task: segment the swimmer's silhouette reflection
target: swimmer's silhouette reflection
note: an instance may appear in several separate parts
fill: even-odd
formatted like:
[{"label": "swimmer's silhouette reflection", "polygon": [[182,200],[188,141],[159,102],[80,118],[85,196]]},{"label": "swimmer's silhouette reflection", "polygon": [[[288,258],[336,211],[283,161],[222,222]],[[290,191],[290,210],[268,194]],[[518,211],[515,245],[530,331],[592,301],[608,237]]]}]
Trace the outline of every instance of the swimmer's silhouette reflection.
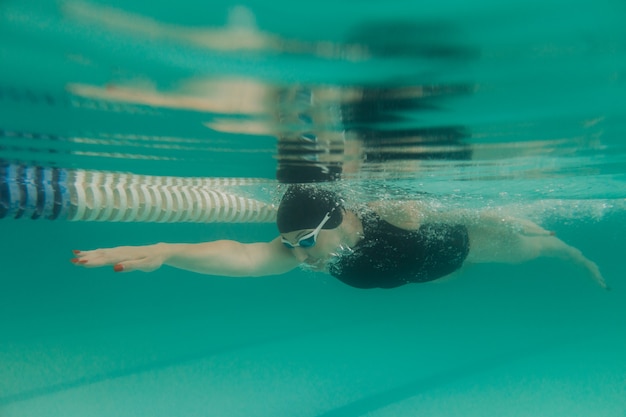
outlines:
[{"label": "swimmer's silhouette reflection", "polygon": [[[340,71],[334,72],[327,81],[308,85],[278,83],[279,77],[240,77],[237,72],[181,79],[174,83],[149,73],[137,80],[112,80],[104,86],[72,83],[66,87],[74,96],[180,110],[192,110],[203,117],[202,124],[216,132],[277,137],[277,179],[285,183],[324,182],[375,171],[413,173],[424,169],[420,162],[436,159],[468,160],[473,153],[465,141],[467,134],[463,128],[432,123],[429,113],[440,111],[443,101],[456,95],[471,92],[471,87],[443,82],[449,72],[463,73],[463,66],[477,57],[477,49],[465,42],[466,36],[457,25],[443,21],[425,21],[409,15],[402,19],[358,20],[347,26],[341,39],[298,39],[267,31],[257,25],[254,11],[244,6],[228,8],[225,25],[190,27],[172,22],[160,22],[151,17],[86,1],[73,1],[63,5],[63,14],[70,20],[116,34],[123,33],[129,45],[139,45],[155,39],[176,45],[191,57],[202,51],[209,57],[246,62],[250,58],[282,56],[316,65],[321,61],[347,63],[354,71],[354,79],[341,81]],[[371,70],[380,76],[360,77]],[[205,159],[215,164],[215,156],[206,154]],[[377,69],[381,64],[390,70],[381,72]]]},{"label": "swimmer's silhouette reflection", "polygon": [[388,173],[397,170],[420,171],[420,161],[433,160],[468,160],[472,158],[472,149],[465,141],[469,134],[465,128],[458,126],[438,126],[429,123],[427,112],[441,111],[443,102],[455,96],[472,93],[471,85],[415,84],[415,80],[430,79],[440,65],[446,69],[464,64],[478,57],[478,50],[462,42],[463,36],[455,26],[441,22],[407,20],[362,22],[349,30],[345,40],[345,45],[357,45],[368,56],[383,60],[389,58],[404,60],[404,64],[416,67],[408,82],[393,80],[390,84],[332,87],[294,87],[278,95],[284,102],[280,105],[279,124],[288,127],[288,133],[279,135],[277,179],[282,182],[314,182],[333,181],[345,176],[382,170]]},{"label": "swimmer's silhouette reflection", "polygon": [[473,152],[465,141],[469,134],[461,126],[433,126],[428,123],[426,112],[440,111],[443,101],[455,96],[471,93],[472,87],[468,85],[415,84],[415,80],[431,78],[441,64],[445,68],[460,65],[476,57],[477,50],[461,43],[462,36],[454,26],[439,22],[407,21],[364,22],[349,30],[345,40],[346,45],[357,45],[366,55],[382,59],[393,58],[408,59],[417,69],[409,82],[395,81],[389,84],[327,87],[292,87],[279,94],[279,124],[288,130],[278,136],[278,180],[285,183],[334,181],[344,176],[371,171],[420,170],[419,161],[438,159],[455,160],[470,160]]},{"label": "swimmer's silhouette reflection", "polygon": [[321,92],[315,92],[313,88],[297,87],[282,90],[278,95],[279,101],[277,114],[278,124],[281,128],[278,134],[278,161],[276,177],[282,183],[301,183],[334,181],[341,178],[343,162],[343,156],[345,152],[345,140],[339,107],[333,101],[325,101]]},{"label": "swimmer's silhouette reflection", "polygon": [[[278,135],[278,156],[277,179],[284,183],[298,183],[335,181],[346,175],[357,175],[364,172],[383,170],[388,172],[400,168],[393,163],[403,162],[402,170],[412,169],[419,171],[419,162],[429,160],[470,160],[473,152],[465,140],[470,134],[461,126],[450,126],[419,128],[397,127],[414,124],[421,112],[439,110],[438,102],[455,95],[468,93],[469,88],[462,86],[411,86],[407,87],[294,88],[281,92],[279,98],[285,101],[279,104],[278,123],[285,130]],[[406,161],[414,161],[414,166],[406,166]]]},{"label": "swimmer's silhouette reflection", "polygon": [[364,145],[365,161],[371,163],[377,162],[382,163],[397,160],[471,160],[472,152],[470,146],[462,142],[469,134],[461,127],[445,127],[443,128],[432,128],[390,131],[365,130],[356,132]]}]

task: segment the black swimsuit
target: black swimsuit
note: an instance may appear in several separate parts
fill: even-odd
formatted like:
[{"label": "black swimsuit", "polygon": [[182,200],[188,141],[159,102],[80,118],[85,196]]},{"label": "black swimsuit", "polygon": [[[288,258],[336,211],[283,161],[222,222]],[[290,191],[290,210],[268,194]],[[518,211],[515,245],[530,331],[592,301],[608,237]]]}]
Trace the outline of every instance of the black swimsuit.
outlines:
[{"label": "black swimsuit", "polygon": [[460,268],[469,251],[469,238],[466,226],[437,223],[422,224],[418,230],[406,230],[396,227],[385,221],[370,210],[361,218],[365,237],[353,248],[354,252],[340,257],[329,265],[329,273],[350,286],[361,288],[392,288],[407,284],[431,281],[447,275]]}]

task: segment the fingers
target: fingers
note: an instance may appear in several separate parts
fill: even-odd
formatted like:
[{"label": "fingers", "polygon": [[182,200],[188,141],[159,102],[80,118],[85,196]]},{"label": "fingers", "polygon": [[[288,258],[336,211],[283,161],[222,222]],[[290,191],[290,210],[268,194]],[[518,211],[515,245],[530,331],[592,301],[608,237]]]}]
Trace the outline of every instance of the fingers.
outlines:
[{"label": "fingers", "polygon": [[585,265],[589,271],[592,277],[601,287],[607,291],[611,289],[607,284],[602,275],[599,268],[596,263],[585,258]]},{"label": "fingers", "polygon": [[91,268],[117,264],[131,259],[127,253],[119,248],[112,248],[110,249],[99,249],[88,251],[73,250],[75,257],[69,260],[76,265]]},{"label": "fingers", "polygon": [[110,249],[100,249],[89,251],[85,251],[73,250],[75,257],[70,260],[73,264],[88,268],[92,268],[112,265],[114,272],[125,272],[140,271],[149,272],[159,268],[162,265],[158,258],[134,255],[133,257],[116,248]]},{"label": "fingers", "polygon": [[107,265],[113,263],[108,261],[105,252],[107,250],[103,250],[83,251],[76,250],[72,251],[75,257],[69,260],[76,265],[87,267],[99,267]]}]

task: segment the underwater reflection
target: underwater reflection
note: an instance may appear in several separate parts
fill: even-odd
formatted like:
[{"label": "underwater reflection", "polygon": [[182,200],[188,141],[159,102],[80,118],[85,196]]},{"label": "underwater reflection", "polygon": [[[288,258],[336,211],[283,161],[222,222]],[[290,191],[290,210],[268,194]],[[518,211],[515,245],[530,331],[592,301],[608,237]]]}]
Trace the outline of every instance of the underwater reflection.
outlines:
[{"label": "underwater reflection", "polygon": [[273,53],[307,55],[316,57],[359,62],[374,58],[397,57],[409,57],[436,60],[463,60],[474,59],[479,56],[478,48],[462,43],[463,34],[456,25],[443,21],[423,21],[412,19],[400,20],[396,18],[379,21],[365,21],[353,23],[348,29],[344,39],[330,39],[307,40],[283,36],[258,28],[255,12],[243,5],[228,7],[225,25],[221,26],[192,27],[187,25],[161,22],[151,17],[92,2],[76,0],[65,0],[60,3],[63,14],[69,19],[104,30],[138,38],[168,42],[215,51],[240,52],[260,51]]},{"label": "underwater reflection", "polygon": [[363,172],[387,171],[392,173],[395,169],[419,171],[421,161],[437,160],[464,161],[472,159],[472,150],[466,140],[471,134],[462,126],[412,127],[422,110],[434,111],[447,98],[472,91],[469,86],[406,86],[402,87],[366,86],[273,86],[249,79],[231,79],[221,80],[189,80],[176,91],[162,92],[150,87],[111,85],[102,87],[74,84],[69,86],[70,92],[80,96],[167,108],[201,111],[209,120],[203,123],[209,128],[218,132],[275,137],[277,141],[277,164],[276,177],[280,182],[291,183],[333,181],[346,175],[353,176]]},{"label": "underwater reflection", "polygon": [[[437,101],[455,94],[466,94],[467,88],[446,86],[362,87],[308,88],[296,87],[284,93],[289,99],[281,107],[280,122],[292,127],[278,135],[278,159],[277,180],[287,183],[333,181],[345,176],[356,176],[364,172],[405,170],[420,171],[420,161],[441,159],[461,161],[471,159],[472,150],[465,140],[469,135],[462,127],[448,126],[427,128],[409,127],[422,109],[426,108],[430,110],[437,107]],[[406,161],[414,162],[407,166]]]},{"label": "underwater reflection", "polygon": [[[177,161],[189,162],[189,176],[274,176],[283,183],[335,181],[339,179],[404,178],[426,178],[471,180],[556,177],[566,178],[572,171],[593,174],[602,168],[611,173],[616,169],[592,156],[606,151],[602,138],[605,115],[596,114],[561,116],[561,111],[541,110],[526,116],[514,110],[519,91],[493,85],[477,68],[486,63],[500,65],[486,45],[472,45],[463,21],[430,20],[414,16],[392,14],[375,19],[367,15],[351,14],[333,37],[323,30],[296,35],[260,27],[252,10],[244,6],[215,6],[211,17],[194,19],[195,25],[178,21],[185,13],[159,20],[149,12],[132,12],[95,2],[67,0],[48,10],[51,25],[39,27],[36,41],[27,42],[7,63],[19,66],[25,52],[70,69],[49,86],[0,84],[0,103],[7,118],[0,130],[0,158],[18,164],[36,157],[35,165],[93,164],[102,170],[112,160],[155,161],[143,172],[160,174],[169,167],[178,175]],[[6,22],[21,21],[29,29],[39,21],[16,8],[4,17]],[[36,105],[41,114],[30,114],[39,125],[20,123],[21,105]],[[71,124],[57,124],[47,116],[51,110],[61,119],[73,120]],[[182,11],[205,7],[193,1],[180,4]],[[244,169],[227,161],[240,154],[236,162],[249,165]],[[498,112],[504,99],[509,104],[509,112]],[[136,163],[119,169],[137,171]],[[540,88],[522,81],[521,88]]]},{"label": "underwater reflection", "polygon": [[478,55],[477,49],[461,42],[462,36],[453,25],[439,22],[399,21],[394,20],[357,22],[347,29],[344,39],[326,40],[303,40],[285,37],[259,29],[253,12],[244,6],[230,7],[225,25],[220,27],[193,27],[162,22],[135,13],[82,1],[64,1],[61,8],[66,18],[110,32],[120,33],[132,38],[171,43],[222,53],[246,54],[263,52],[339,61],[362,62],[401,58],[409,61],[398,65],[415,66],[414,76],[402,80],[386,79],[379,82],[339,84],[283,83],[232,74],[193,77],[176,81],[173,88],[165,89],[148,74],[139,79],[113,81],[104,86],[73,82],[66,87],[75,96],[165,108],[201,112],[206,127],[216,131],[235,134],[274,136],[277,140],[276,177],[280,182],[291,183],[332,181],[366,172],[420,171],[420,161],[443,160],[463,161],[471,159],[472,151],[466,140],[470,134],[461,126],[431,125],[421,113],[443,111],[448,98],[472,93],[476,87],[469,84],[453,85],[419,81],[427,78],[428,62],[454,64],[475,59]]}]

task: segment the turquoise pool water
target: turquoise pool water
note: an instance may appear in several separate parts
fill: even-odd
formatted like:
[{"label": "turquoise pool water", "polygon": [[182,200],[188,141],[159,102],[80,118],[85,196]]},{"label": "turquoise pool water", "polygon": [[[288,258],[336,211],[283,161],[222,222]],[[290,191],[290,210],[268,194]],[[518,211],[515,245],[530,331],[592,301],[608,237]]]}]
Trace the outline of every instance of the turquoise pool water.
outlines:
[{"label": "turquoise pool water", "polygon": [[330,277],[299,270],[283,276],[243,279],[201,276],[166,268],[147,274],[116,275],[109,268],[84,270],[70,264],[71,250],[159,242],[194,242],[227,238],[251,241],[271,239],[277,233],[273,223],[171,223],[47,220],[17,216],[18,200],[0,222],[0,416],[35,416],[619,416],[626,416],[626,302],[623,267],[626,209],[626,51],[623,2],[440,2],[431,5],[405,2],[183,2],[62,1],[5,1],[0,4],[0,151],[2,203],[9,201],[4,190],[20,188],[18,169],[63,172],[112,172],[175,178],[237,178],[238,184],[220,186],[220,190],[269,203],[277,202],[285,181],[297,177],[330,179],[351,200],[383,200],[429,194],[445,208],[500,209],[538,222],[596,262],[613,290],[604,292],[576,266],[549,258],[518,265],[474,264],[453,280],[386,290],[356,290]]}]

